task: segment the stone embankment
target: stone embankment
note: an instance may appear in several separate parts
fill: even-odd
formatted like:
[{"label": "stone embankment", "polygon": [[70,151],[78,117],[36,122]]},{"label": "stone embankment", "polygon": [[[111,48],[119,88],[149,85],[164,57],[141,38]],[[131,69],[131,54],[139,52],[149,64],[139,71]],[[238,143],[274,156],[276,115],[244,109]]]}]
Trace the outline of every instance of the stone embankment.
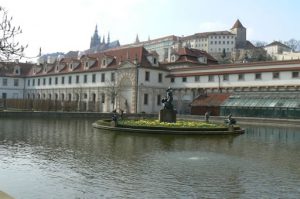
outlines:
[{"label": "stone embankment", "polygon": [[[18,111],[0,111],[0,118],[84,118],[107,119],[111,119],[113,113],[107,113],[85,112],[49,112],[27,111],[22,112]],[[258,118],[242,117],[236,117],[232,116],[237,120],[237,124],[241,125],[245,124],[250,125],[270,125],[275,126],[273,125],[282,126],[300,126],[300,119],[292,119],[270,118],[262,118],[256,117]],[[205,121],[204,115],[177,115],[177,119],[192,120],[198,120]],[[158,114],[126,114],[125,117],[136,118],[158,118]],[[210,116],[210,121],[217,122],[224,122],[225,116]]]}]

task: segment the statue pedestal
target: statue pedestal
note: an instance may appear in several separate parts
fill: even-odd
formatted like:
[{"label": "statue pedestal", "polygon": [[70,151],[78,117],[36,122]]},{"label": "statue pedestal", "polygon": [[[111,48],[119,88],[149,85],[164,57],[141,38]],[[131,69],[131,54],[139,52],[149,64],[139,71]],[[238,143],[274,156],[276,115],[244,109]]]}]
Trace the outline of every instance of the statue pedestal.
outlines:
[{"label": "statue pedestal", "polygon": [[159,122],[165,122],[172,123],[176,123],[176,112],[175,110],[165,109],[161,109],[159,113]]}]

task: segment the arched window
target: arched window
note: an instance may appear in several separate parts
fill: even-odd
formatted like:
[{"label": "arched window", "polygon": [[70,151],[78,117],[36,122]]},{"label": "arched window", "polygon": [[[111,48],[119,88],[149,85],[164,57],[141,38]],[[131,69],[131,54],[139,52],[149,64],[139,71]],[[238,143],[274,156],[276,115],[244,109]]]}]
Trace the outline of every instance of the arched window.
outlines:
[{"label": "arched window", "polygon": [[101,95],[101,103],[105,103],[105,94],[103,92]]},{"label": "arched window", "polygon": [[92,95],[92,102],[95,102],[96,100],[96,94],[94,92]]},{"label": "arched window", "polygon": [[79,94],[77,93],[76,92],[75,97],[76,101],[79,101]]}]

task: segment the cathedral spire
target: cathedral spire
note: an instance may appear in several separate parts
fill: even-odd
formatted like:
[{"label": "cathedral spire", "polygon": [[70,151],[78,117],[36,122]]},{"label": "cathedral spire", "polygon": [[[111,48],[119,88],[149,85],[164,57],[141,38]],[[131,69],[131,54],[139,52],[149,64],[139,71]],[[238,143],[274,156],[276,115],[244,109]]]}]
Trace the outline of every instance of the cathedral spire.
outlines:
[{"label": "cathedral spire", "polygon": [[104,45],[105,43],[105,35],[103,35],[102,42]]},{"label": "cathedral spire", "polygon": [[95,34],[99,34],[98,33],[97,23],[95,29]]},{"label": "cathedral spire", "polygon": [[110,32],[108,32],[107,41],[108,45],[110,42]]},{"label": "cathedral spire", "polygon": [[101,39],[98,34],[98,30],[97,25],[96,25],[94,33],[92,37],[91,36],[90,48],[92,48],[98,46],[100,43],[100,39]]},{"label": "cathedral spire", "polygon": [[140,43],[139,37],[137,33],[135,43]]}]

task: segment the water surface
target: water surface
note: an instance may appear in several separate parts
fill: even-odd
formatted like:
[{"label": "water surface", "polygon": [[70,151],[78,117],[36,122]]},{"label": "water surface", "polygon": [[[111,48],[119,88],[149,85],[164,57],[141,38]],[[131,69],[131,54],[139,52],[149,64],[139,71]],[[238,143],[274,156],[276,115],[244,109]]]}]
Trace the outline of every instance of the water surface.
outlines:
[{"label": "water surface", "polygon": [[300,198],[300,128],[259,127],[246,126],[246,134],[237,136],[197,136],[136,134],[126,133],[115,133],[91,128],[93,120],[75,119],[6,119],[0,118],[0,190],[7,192],[16,198],[36,199],[43,198],[187,198]]}]

